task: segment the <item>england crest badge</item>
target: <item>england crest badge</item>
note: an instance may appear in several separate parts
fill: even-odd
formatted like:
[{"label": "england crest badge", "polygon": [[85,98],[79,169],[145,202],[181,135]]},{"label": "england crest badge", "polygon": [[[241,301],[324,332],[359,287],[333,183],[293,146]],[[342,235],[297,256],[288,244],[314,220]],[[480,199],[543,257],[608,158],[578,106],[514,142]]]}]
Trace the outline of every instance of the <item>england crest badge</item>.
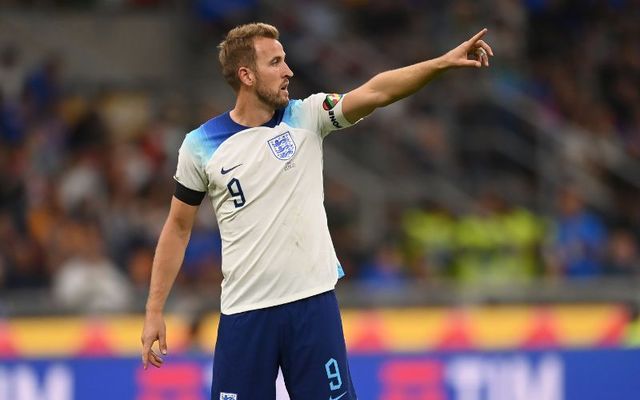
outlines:
[{"label": "england crest badge", "polygon": [[285,161],[290,159],[295,154],[296,150],[296,145],[289,131],[287,131],[267,141],[273,153],[277,159]]}]

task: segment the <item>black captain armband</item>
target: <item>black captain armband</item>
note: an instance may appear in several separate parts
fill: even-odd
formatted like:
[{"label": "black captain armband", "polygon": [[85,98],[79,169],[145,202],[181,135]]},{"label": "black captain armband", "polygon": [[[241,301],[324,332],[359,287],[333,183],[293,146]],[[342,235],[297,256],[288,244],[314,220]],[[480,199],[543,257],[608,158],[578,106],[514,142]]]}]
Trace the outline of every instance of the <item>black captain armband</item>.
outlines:
[{"label": "black captain armband", "polygon": [[188,188],[176,181],[176,185],[175,189],[174,196],[178,199],[189,205],[196,206],[200,205],[206,194],[206,192],[201,192],[193,190]]}]

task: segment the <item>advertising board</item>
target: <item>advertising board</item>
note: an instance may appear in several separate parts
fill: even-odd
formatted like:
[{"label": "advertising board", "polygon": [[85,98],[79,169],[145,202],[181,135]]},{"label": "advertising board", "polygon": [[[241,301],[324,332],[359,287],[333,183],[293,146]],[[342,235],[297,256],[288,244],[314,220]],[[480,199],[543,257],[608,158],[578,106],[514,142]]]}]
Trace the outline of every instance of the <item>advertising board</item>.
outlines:
[{"label": "advertising board", "polygon": [[[597,350],[472,352],[384,353],[360,354],[350,356],[350,368],[360,398],[368,400],[566,400],[637,399],[640,391],[640,349],[601,349]],[[138,357],[125,357],[22,359],[0,360],[0,400],[74,400],[78,399],[191,400],[210,399],[209,388],[211,377],[211,357],[202,353],[189,356],[169,357],[161,369],[143,370]],[[280,380],[278,400],[289,399]]]}]

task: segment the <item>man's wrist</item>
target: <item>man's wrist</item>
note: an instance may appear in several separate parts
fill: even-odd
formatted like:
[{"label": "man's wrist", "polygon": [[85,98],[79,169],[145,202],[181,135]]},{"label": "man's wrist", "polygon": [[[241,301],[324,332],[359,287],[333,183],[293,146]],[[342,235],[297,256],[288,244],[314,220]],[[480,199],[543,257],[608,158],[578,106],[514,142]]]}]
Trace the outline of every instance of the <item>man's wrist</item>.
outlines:
[{"label": "man's wrist", "polygon": [[444,71],[452,67],[454,65],[452,63],[448,61],[446,55],[443,55],[434,59],[433,60],[433,64],[435,68],[438,72]]},{"label": "man's wrist", "polygon": [[148,314],[162,314],[163,312],[163,307],[157,306],[151,306],[147,305],[145,308],[145,312]]}]

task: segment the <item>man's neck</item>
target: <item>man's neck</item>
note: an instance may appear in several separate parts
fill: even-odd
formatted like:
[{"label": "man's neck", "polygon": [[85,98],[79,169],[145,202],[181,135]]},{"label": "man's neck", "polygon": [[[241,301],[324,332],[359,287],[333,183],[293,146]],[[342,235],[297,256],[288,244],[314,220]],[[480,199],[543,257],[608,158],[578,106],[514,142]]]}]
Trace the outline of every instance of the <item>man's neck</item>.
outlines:
[{"label": "man's neck", "polygon": [[271,107],[266,105],[258,99],[256,97],[239,95],[234,108],[230,113],[231,119],[238,124],[248,127],[254,127],[263,125],[273,117],[275,110]]}]

